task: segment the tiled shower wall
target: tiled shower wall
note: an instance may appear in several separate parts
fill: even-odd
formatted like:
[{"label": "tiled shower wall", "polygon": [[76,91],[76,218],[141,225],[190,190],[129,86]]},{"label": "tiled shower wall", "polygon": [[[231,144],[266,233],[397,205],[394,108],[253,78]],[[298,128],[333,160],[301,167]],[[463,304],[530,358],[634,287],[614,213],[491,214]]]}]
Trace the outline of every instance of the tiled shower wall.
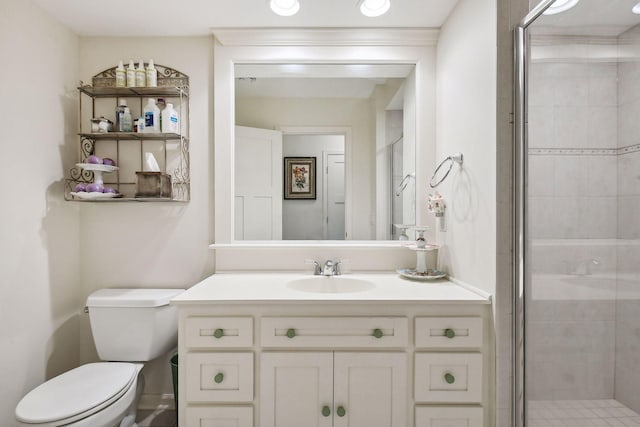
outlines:
[{"label": "tiled shower wall", "polygon": [[615,286],[617,219],[617,149],[618,129],[617,62],[592,62],[569,60],[550,62],[533,62],[530,69],[529,132],[529,235],[531,239],[531,270],[533,274],[527,313],[527,392],[529,400],[552,399],[606,399],[612,397],[614,390],[615,342]]},{"label": "tiled shower wall", "polygon": [[626,59],[619,63],[618,80],[619,85],[618,126],[618,232],[618,274],[616,308],[616,333],[615,398],[637,412],[640,412],[640,309],[640,61],[640,26],[636,27],[619,36],[619,49]]},{"label": "tiled shower wall", "polygon": [[[528,348],[528,399],[616,399],[636,411],[640,411],[640,369],[640,251],[640,28],[635,28],[617,38],[607,41],[600,37],[592,43],[602,52],[603,41],[617,47],[619,60],[562,60],[550,62],[535,62],[531,65],[529,115],[529,187],[532,284],[537,288],[532,291],[527,320]],[[589,58],[590,47],[588,41],[583,50]]]}]

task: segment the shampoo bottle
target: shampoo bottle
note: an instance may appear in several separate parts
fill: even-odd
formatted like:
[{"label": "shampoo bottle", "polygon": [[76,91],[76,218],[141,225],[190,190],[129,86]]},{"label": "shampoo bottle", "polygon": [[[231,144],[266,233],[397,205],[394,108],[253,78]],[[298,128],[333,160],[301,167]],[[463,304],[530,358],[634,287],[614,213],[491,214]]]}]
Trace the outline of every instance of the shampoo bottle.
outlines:
[{"label": "shampoo bottle", "polygon": [[159,133],[160,131],[159,125],[160,117],[160,109],[156,106],[156,102],[154,98],[149,98],[148,102],[144,108],[144,133]]},{"label": "shampoo bottle", "polygon": [[133,132],[133,125],[132,116],[128,107],[125,107],[124,110],[121,121],[123,132]]},{"label": "shampoo bottle", "polygon": [[146,83],[147,87],[157,87],[157,71],[154,66],[154,62],[151,58],[149,61],[148,67],[146,69]]},{"label": "shampoo bottle", "polygon": [[162,123],[162,133],[179,133],[179,117],[177,111],[173,108],[173,104],[169,103],[163,111],[161,123]]},{"label": "shampoo bottle", "polygon": [[126,85],[126,72],[123,65],[123,61],[121,59],[115,71],[116,83],[116,87],[125,87]]},{"label": "shampoo bottle", "polygon": [[146,71],[145,69],[143,60],[141,59],[139,63],[139,67],[136,71],[136,87],[145,87],[146,85]]},{"label": "shampoo bottle", "polygon": [[130,58],[128,69],[127,67],[126,74],[126,86],[129,87],[135,87],[136,85],[136,71],[134,63],[135,62],[131,59]]},{"label": "shampoo bottle", "polygon": [[126,99],[119,99],[118,103],[118,107],[116,108],[115,121],[115,130],[118,132],[126,132],[123,128],[123,126],[122,117],[124,113],[127,106],[127,102]]}]

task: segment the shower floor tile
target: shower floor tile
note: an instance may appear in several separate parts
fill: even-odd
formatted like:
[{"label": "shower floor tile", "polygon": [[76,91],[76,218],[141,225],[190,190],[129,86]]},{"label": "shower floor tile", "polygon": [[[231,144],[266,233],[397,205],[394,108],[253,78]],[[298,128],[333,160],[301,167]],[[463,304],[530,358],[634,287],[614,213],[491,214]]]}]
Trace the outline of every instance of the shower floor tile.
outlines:
[{"label": "shower floor tile", "polygon": [[543,401],[528,401],[528,427],[640,427],[640,415],[617,401],[609,398],[609,400],[565,400]]}]

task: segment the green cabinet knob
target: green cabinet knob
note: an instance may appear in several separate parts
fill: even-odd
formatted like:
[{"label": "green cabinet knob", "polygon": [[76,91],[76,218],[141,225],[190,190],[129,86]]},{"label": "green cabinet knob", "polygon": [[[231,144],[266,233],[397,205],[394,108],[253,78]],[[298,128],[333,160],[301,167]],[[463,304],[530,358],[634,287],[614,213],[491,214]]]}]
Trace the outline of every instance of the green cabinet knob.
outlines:
[{"label": "green cabinet knob", "polygon": [[222,337],[224,334],[222,329],[216,329],[214,332],[214,337],[218,339]]},{"label": "green cabinet knob", "polygon": [[447,338],[451,339],[455,337],[455,332],[453,329],[447,328],[446,330],[445,328],[444,334]]},{"label": "green cabinet knob", "polygon": [[452,374],[448,373],[447,372],[444,376],[445,381],[449,384],[453,384],[455,382],[455,378]]},{"label": "green cabinet knob", "polygon": [[329,406],[323,406],[322,410],[322,414],[325,418],[326,417],[330,416],[331,412]]},{"label": "green cabinet knob", "polygon": [[340,406],[339,406],[336,411],[337,415],[340,417],[344,417],[346,415],[346,411],[344,407]]},{"label": "green cabinet knob", "polygon": [[291,328],[287,330],[286,335],[289,338],[294,338],[296,335],[295,329]]},{"label": "green cabinet knob", "polygon": [[378,339],[382,338],[383,337],[383,333],[381,329],[377,329],[376,327],[373,332],[373,336]]},{"label": "green cabinet knob", "polygon": [[222,373],[218,373],[214,378],[215,383],[220,384],[224,379],[224,374]]}]

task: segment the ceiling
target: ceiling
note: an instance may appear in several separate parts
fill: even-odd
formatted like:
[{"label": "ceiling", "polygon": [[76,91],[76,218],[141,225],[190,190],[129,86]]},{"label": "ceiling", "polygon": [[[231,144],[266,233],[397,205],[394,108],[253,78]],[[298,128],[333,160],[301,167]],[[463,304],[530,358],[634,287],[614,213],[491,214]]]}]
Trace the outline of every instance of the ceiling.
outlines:
[{"label": "ceiling", "polygon": [[392,0],[390,11],[381,17],[371,18],[363,16],[357,8],[357,0],[300,0],[301,6],[299,13],[291,17],[276,16],[270,9],[267,0],[180,0],[110,0],[105,3],[83,0],[32,0],[80,36],[194,36],[211,34],[211,28],[274,27],[359,27],[440,28],[459,0]]},{"label": "ceiling", "polygon": [[580,0],[576,6],[565,12],[554,15],[544,15],[537,19],[531,28],[535,34],[559,34],[605,36],[616,36],[636,25],[640,24],[640,15],[633,14],[631,10],[638,0]]}]

